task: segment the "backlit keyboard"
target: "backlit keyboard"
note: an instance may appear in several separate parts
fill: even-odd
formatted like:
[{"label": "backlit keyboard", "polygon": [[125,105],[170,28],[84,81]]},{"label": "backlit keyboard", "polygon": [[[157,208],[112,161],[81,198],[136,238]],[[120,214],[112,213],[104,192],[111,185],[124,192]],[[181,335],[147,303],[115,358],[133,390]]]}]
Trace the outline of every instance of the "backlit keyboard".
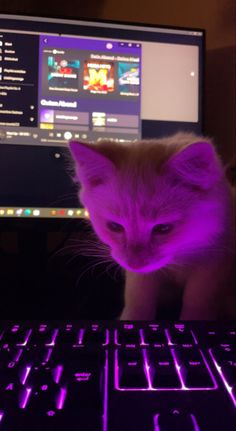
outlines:
[{"label": "backlit keyboard", "polygon": [[94,322],[82,321],[18,322],[0,321],[0,431],[223,431],[236,431],[236,324],[231,323],[222,325],[209,322],[190,323],[136,322]]}]

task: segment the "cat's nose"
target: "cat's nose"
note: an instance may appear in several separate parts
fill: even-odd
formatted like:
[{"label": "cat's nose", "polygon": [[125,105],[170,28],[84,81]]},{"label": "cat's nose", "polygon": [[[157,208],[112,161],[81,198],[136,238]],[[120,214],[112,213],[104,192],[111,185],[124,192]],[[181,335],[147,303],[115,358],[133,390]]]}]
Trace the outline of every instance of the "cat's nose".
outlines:
[{"label": "cat's nose", "polygon": [[127,258],[127,262],[130,268],[134,270],[141,270],[147,263],[148,262],[144,259],[140,257],[136,256],[133,257],[128,259]]},{"label": "cat's nose", "polygon": [[133,263],[129,264],[130,269],[133,270],[131,269],[135,270],[139,270],[142,269],[143,265],[139,265],[141,264],[134,262],[136,263],[132,262]]},{"label": "cat's nose", "polygon": [[126,252],[126,257],[127,263],[129,267],[135,270],[141,270],[148,263],[149,257],[147,254],[147,250],[145,246],[141,242],[137,242],[135,243],[129,244]]}]

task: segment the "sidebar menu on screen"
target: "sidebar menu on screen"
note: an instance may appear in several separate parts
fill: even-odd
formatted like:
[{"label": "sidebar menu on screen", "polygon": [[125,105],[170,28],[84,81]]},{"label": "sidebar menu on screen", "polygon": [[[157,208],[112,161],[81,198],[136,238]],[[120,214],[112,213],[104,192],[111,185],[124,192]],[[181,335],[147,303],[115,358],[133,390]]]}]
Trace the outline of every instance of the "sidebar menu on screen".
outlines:
[{"label": "sidebar menu on screen", "polygon": [[[10,132],[15,127],[37,127],[38,123],[37,113],[38,113],[37,101],[38,97],[38,61],[39,37],[35,35],[31,35],[2,32],[0,34],[0,126],[5,126]],[[20,130],[16,129],[16,134]]]}]

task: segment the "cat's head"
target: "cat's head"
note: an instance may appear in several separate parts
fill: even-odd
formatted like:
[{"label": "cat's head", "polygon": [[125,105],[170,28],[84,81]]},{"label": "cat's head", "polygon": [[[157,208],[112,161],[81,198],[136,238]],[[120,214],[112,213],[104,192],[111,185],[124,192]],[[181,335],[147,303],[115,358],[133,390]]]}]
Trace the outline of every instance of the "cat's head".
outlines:
[{"label": "cat's head", "polygon": [[157,140],[131,142],[127,144],[104,141],[97,143],[88,143],[70,142],[70,150],[76,164],[76,178],[81,183],[80,200],[88,210],[93,227],[99,238],[110,247],[111,255],[123,268],[136,272],[151,272],[175,262],[176,256],[209,243],[221,229],[219,212],[220,206],[214,190],[216,185],[223,175],[223,168],[211,142],[190,134],[181,134]]}]

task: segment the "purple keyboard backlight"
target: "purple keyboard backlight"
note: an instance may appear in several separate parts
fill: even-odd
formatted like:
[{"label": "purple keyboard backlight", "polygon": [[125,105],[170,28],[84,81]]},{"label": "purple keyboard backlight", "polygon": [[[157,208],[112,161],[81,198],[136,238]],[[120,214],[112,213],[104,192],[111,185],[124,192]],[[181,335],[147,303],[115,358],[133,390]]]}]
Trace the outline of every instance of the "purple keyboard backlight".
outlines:
[{"label": "purple keyboard backlight", "polygon": [[[64,415],[69,418],[73,414],[72,424],[77,424],[78,429],[87,430],[83,417],[83,411],[91,411],[89,420],[93,420],[93,428],[97,431],[117,431],[109,413],[111,408],[124,397],[130,397],[135,406],[139,396],[146,398],[152,407],[148,431],[160,431],[168,429],[168,425],[181,429],[182,422],[187,424],[185,430],[200,431],[205,430],[198,416],[197,406],[186,410],[178,408],[178,397],[184,400],[191,396],[195,397],[202,393],[208,397],[216,397],[219,392],[223,390],[231,408],[236,410],[236,363],[235,348],[236,332],[232,330],[223,335],[214,330],[209,330],[205,335],[205,345],[197,331],[182,323],[163,325],[154,322],[122,323],[107,328],[105,324],[80,322],[57,325],[43,323],[33,327],[27,325],[15,324],[0,331],[0,431],[6,431],[11,419],[12,404],[23,417],[32,411],[42,411],[42,418],[52,425],[53,430]],[[176,408],[171,407],[163,413],[163,403],[158,403],[166,396],[176,397]],[[137,415],[143,410],[137,405],[134,410]],[[137,431],[147,431],[137,427]]]}]

